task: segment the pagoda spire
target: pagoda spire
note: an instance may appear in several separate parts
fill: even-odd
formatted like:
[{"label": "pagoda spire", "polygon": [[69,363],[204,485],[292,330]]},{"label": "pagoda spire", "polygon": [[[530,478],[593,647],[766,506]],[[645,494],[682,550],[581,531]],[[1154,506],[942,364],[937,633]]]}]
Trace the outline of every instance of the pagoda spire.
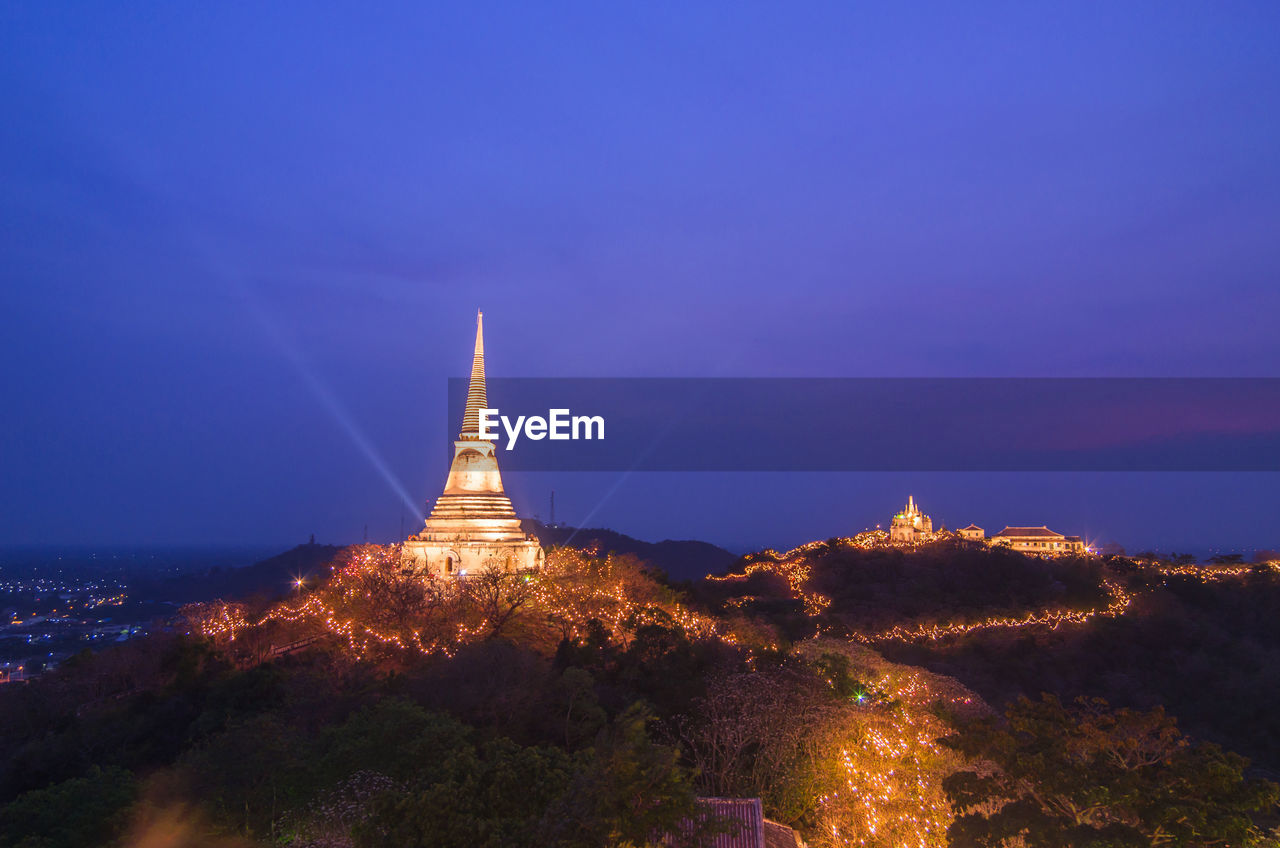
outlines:
[{"label": "pagoda spire", "polygon": [[472,370],[460,437],[464,440],[480,440],[479,412],[487,406],[484,361],[483,328],[483,312],[478,310],[475,343]]},{"label": "pagoda spire", "polygon": [[421,531],[402,543],[402,564],[430,578],[460,578],[493,570],[511,574],[541,568],[545,558],[539,542],[526,533],[504,489],[497,461],[495,439],[481,438],[480,412],[487,407],[482,314],[478,310],[472,372],[460,436],[453,443],[454,453],[442,494],[435,501]]}]

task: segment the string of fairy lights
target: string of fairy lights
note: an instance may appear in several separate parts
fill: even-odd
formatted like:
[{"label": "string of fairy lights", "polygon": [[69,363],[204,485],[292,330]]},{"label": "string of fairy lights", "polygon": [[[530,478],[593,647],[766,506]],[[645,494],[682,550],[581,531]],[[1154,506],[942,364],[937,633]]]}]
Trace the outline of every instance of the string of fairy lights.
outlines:
[{"label": "string of fairy lights", "polygon": [[[443,632],[428,636],[420,626],[391,629],[372,625],[364,607],[375,600],[370,578],[395,573],[399,568],[399,552],[397,547],[365,546],[320,586],[299,598],[278,603],[251,621],[243,605],[221,602],[197,605],[185,612],[202,636],[230,643],[246,632],[275,622],[309,627],[340,639],[357,658],[367,658],[375,648],[397,649],[427,656],[453,656],[458,648],[493,633],[494,620],[471,605],[441,624]],[[578,642],[585,636],[593,619],[615,634],[632,633],[649,623],[679,628],[691,639],[715,638],[735,645],[738,639],[717,620],[689,608],[670,597],[647,597],[618,570],[614,556],[599,558],[588,552],[562,548],[551,551],[542,572],[508,576],[510,589],[520,594],[525,620],[535,620]],[[460,593],[447,581],[432,581],[431,590],[456,601]]]},{"label": "string of fairy lights", "polygon": [[[971,705],[972,698],[940,691],[923,673],[898,667],[873,679],[856,698],[856,707],[827,758],[832,777],[816,800],[818,813],[815,845],[942,847],[955,814],[942,787],[943,778],[960,767],[959,755],[937,742],[950,730],[932,707],[940,702]],[[278,622],[314,635],[332,636],[360,659],[379,651],[397,651],[426,656],[452,656],[463,646],[491,635],[495,621],[474,606],[461,615],[457,606],[428,627],[421,616],[400,627],[374,624],[371,612],[380,600],[370,587],[399,573],[398,547],[363,546],[320,585],[251,618],[243,605],[218,602],[188,608],[189,620],[207,638],[232,644],[252,630]],[[715,639],[738,646],[752,666],[759,640],[747,644],[721,620],[692,609],[652,581],[638,580],[635,567],[622,567],[616,557],[560,547],[549,552],[542,572],[511,576],[522,596],[521,622],[581,643],[597,621],[616,639],[627,639],[648,623],[681,629],[690,639]],[[904,623],[879,631],[846,633],[848,643],[937,641],[985,630],[1043,627],[1051,629],[1123,615],[1131,609],[1137,593],[1109,575],[1100,582],[1101,602],[1087,609],[1048,609],[948,623]],[[830,608],[831,599],[809,587],[816,553],[833,544],[869,548],[891,545],[884,531],[871,531],[854,537],[808,544],[787,552],[766,551],[749,558],[740,573],[707,577],[712,582],[746,581],[756,574],[779,576],[810,618],[818,618]],[[1139,566],[1163,577],[1210,582],[1245,578],[1260,566],[1227,565],[1214,567],[1154,564]],[[761,599],[753,594],[727,598],[723,607],[740,610]],[[434,583],[429,590],[447,598],[459,595],[448,583]],[[1280,562],[1260,567],[1280,571]]]},{"label": "string of fairy lights", "polygon": [[[1049,608],[1016,615],[994,615],[974,620],[939,623],[898,624],[878,632],[850,632],[849,639],[862,643],[932,641],[988,630],[1043,627],[1055,630],[1064,625],[1084,624],[1096,619],[1114,618],[1126,614],[1137,595],[1113,578],[1103,577],[1098,587],[1104,599],[1099,605],[1083,609]],[[880,548],[901,547],[901,543],[891,541],[888,533],[876,529],[850,537],[808,543],[783,554],[771,549],[749,556],[741,572],[722,575],[707,575],[706,579],[715,582],[745,581],[758,574],[774,574],[785,581],[792,596],[802,602],[805,613],[811,617],[820,616],[831,604],[831,599],[809,587],[813,553],[839,545],[866,550]],[[1280,571],[1280,560],[1254,564],[1172,565],[1154,563],[1142,565],[1165,577],[1179,577],[1209,582],[1241,578],[1261,570]],[[725,607],[742,608],[760,599],[757,595],[743,595],[726,600]]]},{"label": "string of fairy lights", "polygon": [[764,559],[748,562],[742,573],[720,576],[708,575],[706,579],[712,581],[729,581],[744,580],[756,574],[775,574],[782,577],[786,582],[792,595],[798,597],[803,603],[806,614],[812,617],[818,616],[830,606],[831,599],[807,587],[811,570],[811,563],[803,556],[792,556],[793,552],[779,559]]},{"label": "string of fairy lights", "polygon": [[1271,560],[1265,562],[1250,564],[1232,564],[1204,566],[1200,565],[1173,565],[1155,564],[1150,566],[1164,576],[1189,577],[1205,582],[1213,582],[1227,579],[1244,577],[1259,572],[1280,572],[1280,560]]},{"label": "string of fairy lights", "polygon": [[1093,619],[1114,617],[1124,614],[1135,596],[1111,579],[1104,579],[1101,583],[1109,601],[1103,606],[1084,610],[1061,609],[1027,613],[1021,616],[995,616],[971,622],[956,622],[945,624],[921,624],[914,627],[895,626],[877,633],[853,633],[850,638],[863,643],[894,641],[940,640],[947,637],[964,635],[982,630],[1046,626],[1053,631],[1065,624],[1083,624]]},{"label": "string of fairy lights", "polygon": [[905,846],[928,848],[947,845],[946,834],[955,814],[942,785],[943,778],[960,766],[960,755],[937,742],[950,730],[931,708],[938,703],[969,706],[973,698],[938,691],[920,672],[900,670],[883,674],[868,687],[880,696],[859,709],[858,718],[837,756],[837,785],[818,798],[820,838],[823,844],[849,846]]}]

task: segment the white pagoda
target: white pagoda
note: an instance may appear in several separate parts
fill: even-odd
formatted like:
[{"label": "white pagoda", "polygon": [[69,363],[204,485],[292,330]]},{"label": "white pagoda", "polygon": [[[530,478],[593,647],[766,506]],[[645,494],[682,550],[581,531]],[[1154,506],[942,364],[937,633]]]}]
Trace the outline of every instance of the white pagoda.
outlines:
[{"label": "white pagoda", "polygon": [[403,542],[402,556],[405,563],[431,576],[444,578],[461,577],[494,568],[507,572],[536,569],[542,566],[544,554],[538,541],[523,531],[509,497],[505,494],[492,442],[480,438],[479,411],[487,407],[484,361],[482,312],[478,312],[473,364],[461,432],[454,444],[455,452],[443,494],[437,499],[422,531]]}]

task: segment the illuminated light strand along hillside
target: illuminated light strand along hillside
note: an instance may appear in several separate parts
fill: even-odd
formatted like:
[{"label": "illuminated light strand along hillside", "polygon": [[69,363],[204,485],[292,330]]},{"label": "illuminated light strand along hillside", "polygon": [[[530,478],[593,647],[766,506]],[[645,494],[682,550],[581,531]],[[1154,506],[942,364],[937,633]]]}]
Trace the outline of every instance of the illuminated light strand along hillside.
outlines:
[{"label": "illuminated light strand along hillside", "polygon": [[1158,572],[1165,576],[1192,577],[1204,582],[1209,582],[1246,576],[1259,572],[1280,572],[1280,561],[1268,561],[1263,563],[1232,565],[1157,565],[1153,566]]},{"label": "illuminated light strand along hillside", "polygon": [[937,743],[950,729],[928,707],[939,701],[970,705],[970,697],[946,697],[935,692],[918,672],[902,674],[884,674],[872,684],[872,689],[886,697],[859,709],[847,744],[841,748],[836,764],[841,784],[819,798],[819,834],[815,834],[817,844],[836,846],[939,848],[947,844],[946,833],[955,815],[942,787],[942,780],[958,765],[959,755]]},{"label": "illuminated light strand along hillside", "polygon": [[[1054,609],[1028,612],[1020,616],[995,616],[977,621],[940,624],[899,625],[877,633],[852,633],[850,639],[861,642],[936,640],[989,629],[1035,627],[1041,626],[1055,629],[1066,624],[1083,624],[1095,619],[1119,617],[1127,612],[1137,594],[1106,577],[1099,586],[1107,595],[1106,605],[1086,610]],[[812,568],[806,557],[814,551],[830,545],[825,541],[815,541],[781,554],[771,550],[762,552],[739,573],[706,577],[712,581],[742,581],[757,573],[776,574],[785,580],[792,595],[803,602],[806,614],[815,618],[830,606],[832,600],[806,587]],[[1204,583],[1244,577],[1262,570],[1280,571],[1280,562],[1270,561],[1251,565],[1211,565],[1153,566],[1157,572],[1167,577],[1189,577]],[[859,536],[835,540],[839,544],[864,548],[893,547],[884,531],[869,531]],[[727,599],[725,607],[738,608],[759,599],[755,596]]]},{"label": "illuminated light strand along hillside", "polygon": [[707,580],[724,581],[744,580],[755,574],[774,574],[782,577],[786,582],[791,593],[802,600],[806,614],[812,617],[819,615],[831,604],[831,599],[819,593],[808,590],[806,586],[810,575],[811,566],[804,558],[799,557],[780,560],[764,560],[747,563],[743,573],[720,576],[708,575]]},{"label": "illuminated light strand along hillside", "polygon": [[[724,575],[706,575],[707,581],[743,581],[755,574],[774,574],[783,578],[794,596],[802,601],[806,615],[812,617],[820,616],[831,604],[830,598],[807,587],[811,569],[808,557],[816,551],[836,545],[866,550],[913,548],[936,541],[943,537],[936,533],[926,535],[917,542],[907,543],[890,540],[889,532],[881,530],[868,530],[853,536],[827,540],[818,540],[801,545],[782,554],[771,548],[748,556],[743,572]],[[745,601],[738,601],[731,606],[741,606]]]},{"label": "illuminated light strand along hillside", "polygon": [[[428,655],[453,655],[460,646],[484,637],[492,630],[490,620],[437,622],[443,634],[424,639],[421,629],[407,627],[398,632],[373,626],[361,614],[360,605],[374,600],[367,583],[390,565],[398,563],[398,549],[369,546],[303,600],[279,603],[254,622],[247,619],[243,605],[222,603],[200,605],[188,616],[204,636],[233,643],[241,632],[274,622],[309,625],[344,641],[357,657],[367,657],[374,646]],[[550,553],[544,573],[517,576],[529,594],[524,618],[533,618],[575,640],[583,638],[593,618],[615,634],[634,630],[649,623],[679,628],[691,638],[715,638],[735,645],[737,640],[714,619],[694,611],[669,598],[639,598],[646,586],[616,571],[614,557],[597,558],[574,549],[558,549]],[[430,588],[442,598],[457,599],[455,585],[435,582]]]},{"label": "illuminated light strand along hillside", "polygon": [[921,624],[914,627],[898,625],[875,634],[850,634],[853,640],[865,643],[892,641],[910,642],[924,639],[935,640],[989,629],[1043,626],[1055,629],[1064,624],[1082,624],[1096,618],[1108,618],[1123,615],[1133,601],[1134,595],[1115,581],[1104,578],[1102,585],[1108,595],[1108,603],[1104,606],[1087,610],[1047,610],[1039,612],[1029,612],[1022,616],[993,617],[975,622],[961,622],[946,624]]},{"label": "illuminated light strand along hillside", "polygon": [[[955,815],[942,788],[942,780],[958,768],[957,754],[937,743],[950,729],[928,708],[939,699],[921,673],[912,672],[903,676],[882,675],[870,688],[888,697],[889,703],[869,702],[867,713],[882,719],[858,728],[852,744],[841,749],[837,764],[844,778],[842,786],[820,797],[819,831],[812,840],[816,846],[863,846],[867,848],[942,848],[948,844],[947,833]],[[1135,596],[1112,579],[1103,579],[1110,601],[1104,608],[1088,611],[1050,611],[1018,618],[993,619],[973,624],[938,627],[894,628],[859,641],[874,641],[891,638],[941,638],[983,628],[1082,623],[1094,618],[1124,615]],[[1253,574],[1253,566],[1231,566],[1217,569],[1188,566],[1163,571],[1208,582]],[[943,698],[954,705],[974,705],[971,696]]]},{"label": "illuminated light strand along hillside", "polygon": [[[988,629],[1044,626],[1055,629],[1064,624],[1082,624],[1094,619],[1121,616],[1128,610],[1135,595],[1112,579],[1104,579],[1100,587],[1107,595],[1106,605],[1086,610],[1054,609],[1028,612],[1020,616],[993,616],[979,621],[938,624],[897,625],[878,633],[852,633],[850,639],[861,642],[936,640]],[[807,615],[817,618],[831,605],[831,599],[807,587],[812,568],[809,557],[815,551],[837,545],[866,549],[902,546],[889,540],[888,532],[876,530],[840,539],[810,542],[782,554],[770,549],[750,557],[742,572],[725,575],[707,575],[707,579],[714,582],[743,581],[756,574],[774,574],[784,579],[792,596],[801,600]],[[1220,570],[1215,577],[1200,568],[1177,573],[1193,574],[1203,579],[1216,579],[1228,573],[1239,574],[1247,570]],[[755,595],[726,600],[725,607],[739,608],[756,599]]]},{"label": "illuminated light strand along hillside", "polygon": [[[940,786],[953,752],[937,743],[948,728],[927,708],[939,698],[919,673],[881,675],[870,687],[887,698],[861,705],[833,763],[840,780],[818,799],[821,834],[816,834],[815,845],[932,847],[946,845],[946,831],[955,816]],[[593,618],[617,635],[650,623],[680,627],[693,638],[717,638],[734,644],[736,638],[714,619],[682,606],[655,584],[637,580],[635,571],[617,568],[613,557],[600,558],[578,550],[552,550],[543,573],[528,576],[529,614],[574,639],[583,638]],[[489,621],[454,622],[446,635],[425,641],[418,630],[391,633],[357,621],[359,601],[371,597],[363,584],[392,553],[368,551],[336,572],[327,583],[300,599],[274,607],[254,624],[247,619],[243,605],[208,604],[199,629],[207,636],[232,640],[244,630],[273,621],[315,624],[324,632],[341,637],[357,656],[365,656],[375,645],[418,653],[451,655],[461,645],[485,636]],[[1135,596],[1109,577],[1101,583],[1109,598],[1105,606],[1090,610],[1048,610],[1019,617],[995,617],[978,622],[941,625],[896,626],[880,633],[852,635],[863,644],[891,640],[939,639],[985,629],[1078,624],[1097,618],[1123,615]],[[806,589],[811,567],[805,556],[828,543],[818,542],[748,563],[746,573],[711,579],[742,580],[755,573],[774,573],[783,577],[790,591],[804,599],[808,614],[817,616],[831,601]],[[1242,576],[1254,570],[1250,565],[1209,570],[1174,566],[1160,572],[1208,581]]]},{"label": "illuminated light strand along hillside", "polygon": [[655,587],[634,579],[634,575],[619,573],[615,556],[598,557],[595,552],[568,548],[556,548],[548,555],[543,573],[530,576],[535,611],[576,639],[584,635],[593,618],[614,633],[630,631],[649,624],[678,627],[692,638],[715,638],[736,644],[736,637],[724,630],[715,619],[692,610],[670,597],[636,597],[653,591]]}]

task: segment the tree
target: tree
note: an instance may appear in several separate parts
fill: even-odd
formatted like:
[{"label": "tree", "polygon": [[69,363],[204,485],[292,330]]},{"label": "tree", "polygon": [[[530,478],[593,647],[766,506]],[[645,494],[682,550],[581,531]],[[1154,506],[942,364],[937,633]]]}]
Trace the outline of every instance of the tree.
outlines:
[{"label": "tree", "polygon": [[100,769],[94,765],[86,776],[64,781],[43,789],[27,792],[0,809],[0,846],[20,846],[24,848],[78,848],[82,846],[106,844],[116,837],[124,827],[128,810],[136,798],[137,786],[132,773],[118,768]]},{"label": "tree", "polygon": [[192,631],[212,639],[217,643],[224,644],[235,640],[237,634],[248,625],[245,605],[241,603],[229,603],[219,599],[205,603],[188,604],[179,609],[179,616],[186,620]]},{"label": "tree", "polygon": [[693,821],[696,809],[690,776],[678,765],[678,751],[652,742],[646,729],[653,716],[642,706],[632,706],[598,735],[594,746],[575,755],[547,746],[522,746],[503,737],[478,745],[456,734],[445,748],[438,746],[403,786],[389,785],[368,807],[370,814],[361,816],[353,829],[357,845],[445,848],[636,848],[653,844],[662,834],[677,832],[682,822]]},{"label": "tree", "polygon": [[335,563],[337,570],[344,570],[351,575],[350,588],[346,595],[351,611],[363,622],[380,630],[400,632],[421,628],[439,612],[444,601],[443,591],[435,580],[404,567],[399,546],[360,545],[344,550]]},{"label": "tree", "polygon": [[567,753],[550,747],[522,747],[506,739],[495,739],[478,748],[468,744],[457,747],[406,790],[386,792],[372,806],[373,815],[355,829],[357,846],[401,846],[405,848],[531,848],[551,844],[542,837],[541,826],[546,810],[564,791],[571,779],[572,763]]},{"label": "tree", "polygon": [[654,743],[648,734],[648,726],[655,718],[646,706],[636,703],[619,715],[610,728],[601,731],[594,747],[583,756],[583,764],[557,804],[550,808],[546,819],[548,840],[542,844],[561,845],[567,848],[594,848],[599,845],[614,848],[641,848],[655,844],[663,834],[681,834],[686,844],[698,844],[704,833],[718,829],[716,823],[699,818],[691,776],[679,764],[679,752],[674,748]]},{"label": "tree", "polygon": [[233,723],[224,731],[209,737],[201,744],[188,750],[179,760],[178,771],[203,801],[216,820],[239,833],[249,836],[275,836],[280,815],[310,794],[313,776],[310,740],[301,729],[286,722],[278,713],[266,712]]},{"label": "tree", "polygon": [[459,592],[470,610],[478,619],[477,627],[482,628],[491,639],[501,635],[517,615],[533,598],[533,580],[527,575],[508,572],[496,563],[490,563],[479,572],[458,580]]},{"label": "tree", "polygon": [[834,698],[832,688],[815,676],[792,669],[774,668],[748,673],[717,675],[708,682],[706,695],[696,700],[694,714],[679,721],[680,735],[698,772],[701,791],[714,796],[761,797],[771,814],[788,823],[812,824],[819,797],[838,780],[839,751],[852,721],[852,701]]},{"label": "tree", "polygon": [[397,698],[388,698],[354,713],[343,724],[326,729],[322,735],[323,755],[320,760],[321,772],[328,780],[337,781],[362,771],[377,771],[398,782],[420,775],[424,768],[446,759],[454,751],[470,745],[470,728],[445,714],[430,712],[408,701]]},{"label": "tree", "polygon": [[574,750],[594,738],[606,721],[606,712],[600,705],[595,692],[595,681],[588,670],[575,667],[565,669],[555,684],[553,692],[557,706],[563,709],[564,747],[568,750]]},{"label": "tree", "polygon": [[1004,723],[991,717],[977,720],[944,742],[984,765],[952,775],[944,784],[951,801],[961,812],[949,830],[953,846],[998,846],[1016,838],[1034,846],[1179,846],[1243,848],[1263,843],[1250,814],[1272,807],[1280,796],[1280,787],[1265,781],[1244,779],[1245,759],[1210,744],[1190,742],[1160,707],[1149,711],[1111,710],[1102,699],[1078,699],[1070,708],[1048,693],[1036,702],[1023,697],[1009,707]]}]

